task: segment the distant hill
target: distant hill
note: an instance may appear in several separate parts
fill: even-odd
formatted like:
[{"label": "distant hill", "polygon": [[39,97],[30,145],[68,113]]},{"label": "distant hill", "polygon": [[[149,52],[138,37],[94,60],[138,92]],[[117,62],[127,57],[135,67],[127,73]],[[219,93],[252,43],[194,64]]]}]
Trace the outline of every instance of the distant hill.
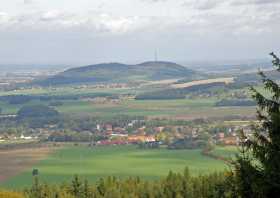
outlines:
[{"label": "distant hill", "polygon": [[32,83],[38,84],[43,86],[56,85],[73,84],[92,83],[90,84],[99,83],[112,83],[116,82],[123,83],[141,81],[151,81],[171,79],[177,79],[182,78],[191,80],[202,76],[199,73],[178,64],[170,62],[159,62],[145,62],[140,64],[134,65],[129,65],[117,63],[108,63],[93,65],[86,66],[70,69],[49,78],[41,80],[37,80]]},{"label": "distant hill", "polygon": [[[235,80],[238,83],[245,83],[251,85],[255,84],[260,83],[262,82],[262,78],[260,77],[258,73],[254,72],[250,73],[244,74],[242,74],[236,77]],[[279,72],[278,72],[274,70],[269,70],[271,71],[264,71],[265,75],[269,78],[275,81],[279,81],[280,80],[280,76]]]}]

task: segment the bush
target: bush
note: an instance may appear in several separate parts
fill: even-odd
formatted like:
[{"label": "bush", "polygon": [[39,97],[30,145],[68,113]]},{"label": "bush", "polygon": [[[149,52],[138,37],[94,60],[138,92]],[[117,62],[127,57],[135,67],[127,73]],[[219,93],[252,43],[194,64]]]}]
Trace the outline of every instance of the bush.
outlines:
[{"label": "bush", "polygon": [[43,105],[35,105],[31,106],[25,106],[20,109],[17,114],[17,121],[19,121],[19,123],[24,123],[24,122],[28,123],[30,128],[41,128],[45,126],[46,125],[52,124],[56,124],[59,122],[60,118],[59,113],[54,109],[50,107]]},{"label": "bush", "polygon": [[47,106],[43,105],[35,105],[31,106],[25,106],[20,109],[17,114],[18,116],[18,118],[32,118],[47,117],[51,117],[58,116],[59,114],[56,110]]}]

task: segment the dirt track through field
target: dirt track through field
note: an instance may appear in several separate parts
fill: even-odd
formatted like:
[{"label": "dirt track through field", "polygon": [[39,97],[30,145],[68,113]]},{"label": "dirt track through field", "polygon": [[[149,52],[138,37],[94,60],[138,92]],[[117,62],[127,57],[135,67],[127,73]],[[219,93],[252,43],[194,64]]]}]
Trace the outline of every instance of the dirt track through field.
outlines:
[{"label": "dirt track through field", "polygon": [[46,158],[50,153],[54,151],[54,149],[47,147],[43,147],[41,148],[34,148],[20,149],[6,150],[0,151],[0,183],[5,181],[11,177],[15,176],[23,171],[24,171],[41,160]]}]

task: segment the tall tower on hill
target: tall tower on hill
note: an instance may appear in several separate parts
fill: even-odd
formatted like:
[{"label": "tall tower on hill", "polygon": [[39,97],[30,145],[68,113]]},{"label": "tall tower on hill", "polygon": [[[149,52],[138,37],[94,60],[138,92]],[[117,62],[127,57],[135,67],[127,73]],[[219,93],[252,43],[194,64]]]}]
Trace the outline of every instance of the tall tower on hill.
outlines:
[{"label": "tall tower on hill", "polygon": [[157,62],[158,62],[158,53],[156,48],[154,55],[154,59],[155,57],[154,61]]}]

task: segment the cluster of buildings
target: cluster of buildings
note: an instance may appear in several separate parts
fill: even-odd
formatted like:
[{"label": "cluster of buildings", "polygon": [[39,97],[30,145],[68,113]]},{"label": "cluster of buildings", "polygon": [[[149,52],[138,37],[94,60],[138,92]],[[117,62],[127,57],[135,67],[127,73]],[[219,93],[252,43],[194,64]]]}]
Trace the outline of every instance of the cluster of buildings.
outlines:
[{"label": "cluster of buildings", "polygon": [[240,144],[240,140],[239,135],[240,130],[242,130],[244,134],[248,137],[252,136],[252,131],[250,127],[251,126],[244,126],[241,128],[242,127],[237,127],[229,128],[227,132],[220,132],[215,135],[213,139],[214,139],[216,144],[229,145],[238,145]]},{"label": "cluster of buildings", "polygon": [[13,141],[27,140],[26,141],[34,140],[38,139],[38,137],[32,136],[26,136],[22,134],[22,135],[18,137],[19,136],[11,135],[4,135],[0,136],[0,142]]},{"label": "cluster of buildings", "polygon": [[[146,134],[145,129],[145,127],[138,128],[134,133],[130,134],[126,129],[127,128],[118,127],[114,127],[110,124],[106,124],[102,126],[101,125],[97,125],[97,130],[102,132],[107,138],[106,140],[101,140],[97,142],[97,145],[116,145],[133,144],[145,142],[155,142],[156,138],[154,134],[150,135]],[[127,125],[129,126],[133,126],[133,122]]]}]

